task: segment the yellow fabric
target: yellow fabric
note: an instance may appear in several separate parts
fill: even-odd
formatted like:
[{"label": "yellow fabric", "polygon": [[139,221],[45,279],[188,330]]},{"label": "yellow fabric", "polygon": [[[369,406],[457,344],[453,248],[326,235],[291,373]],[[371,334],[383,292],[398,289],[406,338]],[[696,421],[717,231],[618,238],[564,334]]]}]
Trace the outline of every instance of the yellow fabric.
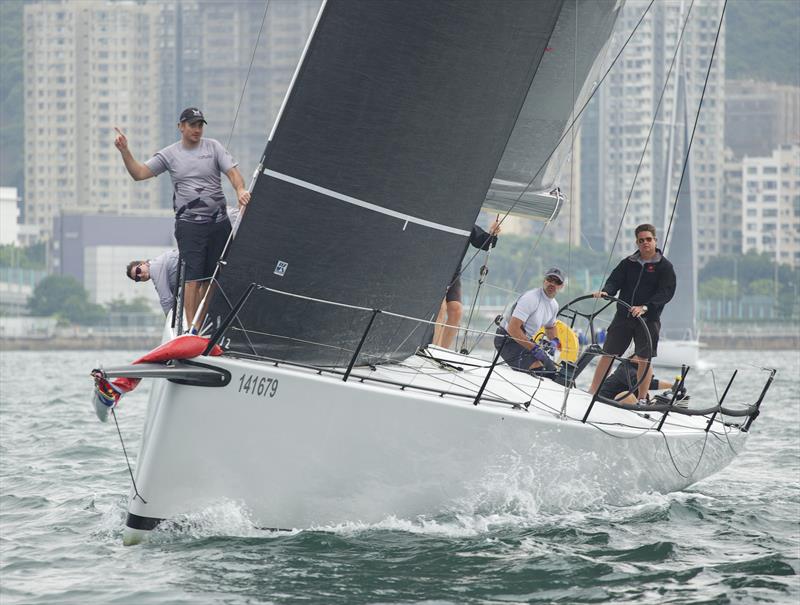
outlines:
[{"label": "yellow fabric", "polygon": [[[561,344],[561,359],[566,361],[573,362],[577,360],[579,348],[579,344],[577,336],[573,330],[566,324],[560,320],[556,321],[556,332]],[[544,335],[544,328],[542,327],[534,336],[535,341]]]}]

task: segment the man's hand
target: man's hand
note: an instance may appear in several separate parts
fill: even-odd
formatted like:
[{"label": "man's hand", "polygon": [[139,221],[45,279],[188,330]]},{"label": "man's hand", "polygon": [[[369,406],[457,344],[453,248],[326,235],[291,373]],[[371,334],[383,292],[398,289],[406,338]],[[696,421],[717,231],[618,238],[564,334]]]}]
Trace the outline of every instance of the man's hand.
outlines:
[{"label": "man's hand", "polygon": [[493,236],[499,235],[501,231],[501,223],[500,219],[498,214],[498,216],[495,220],[491,225],[489,229],[489,234]]},{"label": "man's hand", "polygon": [[592,295],[595,298],[602,298],[608,296],[606,292],[604,291],[599,291],[592,293]]},{"label": "man's hand", "polygon": [[114,143],[117,149],[121,152],[128,151],[128,144],[127,139],[123,132],[119,128],[115,126],[114,129],[117,133],[117,136]]},{"label": "man's hand", "polygon": [[242,207],[246,206],[249,203],[251,195],[249,191],[243,188],[237,192],[237,197],[239,206]]},{"label": "man's hand", "polygon": [[645,314],[646,310],[645,310],[644,306],[635,306],[631,307],[630,313],[632,317],[637,318],[644,314]]}]

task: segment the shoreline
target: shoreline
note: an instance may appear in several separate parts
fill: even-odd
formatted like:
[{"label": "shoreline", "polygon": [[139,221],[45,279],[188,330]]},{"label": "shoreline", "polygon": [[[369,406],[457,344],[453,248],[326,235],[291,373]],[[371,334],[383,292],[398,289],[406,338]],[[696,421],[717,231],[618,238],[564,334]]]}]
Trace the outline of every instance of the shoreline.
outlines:
[{"label": "shoreline", "polygon": [[[149,335],[145,336],[118,336],[88,335],[84,337],[22,338],[0,338],[0,351],[32,351],[105,350],[140,350],[144,352],[151,350],[160,344],[160,338]],[[781,334],[715,334],[701,335],[700,339],[701,347],[706,350],[800,350],[800,333],[785,333]]]}]

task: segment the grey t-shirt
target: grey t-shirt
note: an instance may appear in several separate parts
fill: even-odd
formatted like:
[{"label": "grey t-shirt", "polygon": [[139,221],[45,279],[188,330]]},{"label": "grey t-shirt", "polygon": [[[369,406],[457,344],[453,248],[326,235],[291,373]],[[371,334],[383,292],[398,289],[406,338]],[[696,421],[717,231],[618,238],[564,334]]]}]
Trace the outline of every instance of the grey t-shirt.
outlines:
[{"label": "grey t-shirt", "polygon": [[165,313],[168,314],[172,308],[175,300],[175,295],[177,284],[177,280],[179,253],[178,250],[173,249],[164,253],[157,257],[149,261],[150,277],[159,296],[160,303]]},{"label": "grey t-shirt", "polygon": [[220,174],[226,173],[232,168],[238,165],[227,150],[216,139],[202,138],[196,148],[186,150],[179,141],[159,151],[144,164],[157,176],[165,171],[169,171],[173,186],[173,207],[178,220],[202,223],[220,222],[227,219],[226,212],[226,200],[222,189]]}]

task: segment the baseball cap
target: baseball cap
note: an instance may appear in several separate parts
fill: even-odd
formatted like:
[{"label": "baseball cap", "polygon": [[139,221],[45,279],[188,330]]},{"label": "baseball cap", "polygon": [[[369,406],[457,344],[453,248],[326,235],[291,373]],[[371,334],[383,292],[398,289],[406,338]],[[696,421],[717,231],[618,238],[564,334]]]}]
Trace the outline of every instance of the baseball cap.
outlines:
[{"label": "baseball cap", "polygon": [[565,278],[563,273],[560,269],[556,267],[552,267],[545,272],[544,277],[555,277],[563,283],[565,283]]},{"label": "baseball cap", "polygon": [[204,117],[202,111],[197,108],[191,107],[183,110],[180,116],[179,122],[185,122],[193,123],[201,121],[205,124],[208,124]]}]

